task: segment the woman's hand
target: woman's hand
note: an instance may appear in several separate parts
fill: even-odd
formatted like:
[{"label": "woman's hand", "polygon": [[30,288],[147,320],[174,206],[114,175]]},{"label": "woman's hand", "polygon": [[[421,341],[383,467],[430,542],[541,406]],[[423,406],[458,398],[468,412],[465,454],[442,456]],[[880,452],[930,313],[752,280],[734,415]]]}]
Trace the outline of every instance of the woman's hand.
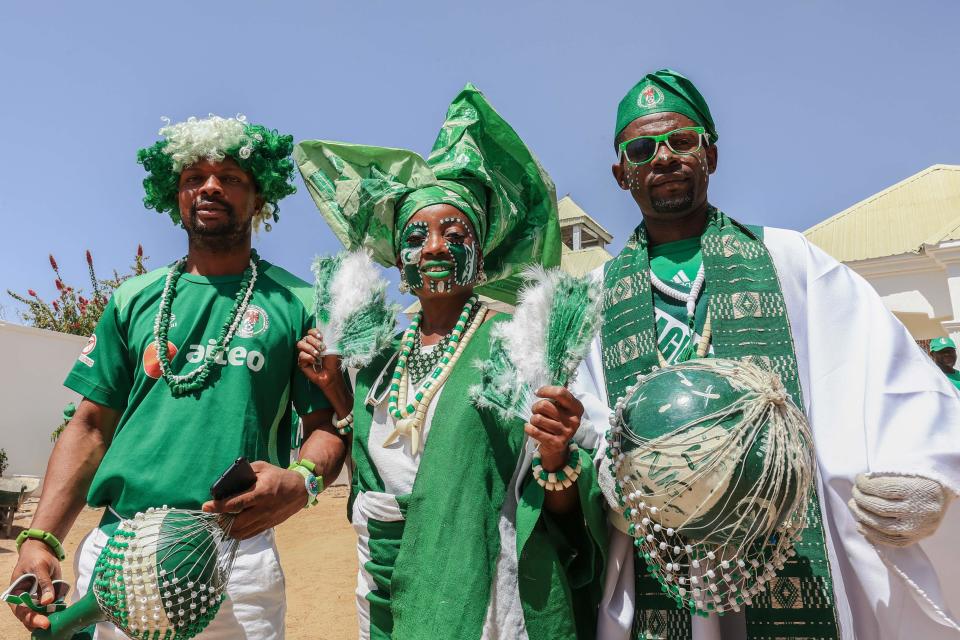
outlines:
[{"label": "woman's hand", "polygon": [[311,328],[306,336],[297,343],[298,355],[298,365],[308,379],[320,388],[326,391],[331,390],[342,384],[341,359],[340,355],[332,355],[320,356],[326,348],[317,329]]},{"label": "woman's hand", "polygon": [[556,471],[563,468],[568,460],[568,444],[573,438],[580,425],[584,407],[564,386],[546,386],[537,390],[536,395],[542,399],[533,404],[533,413],[524,431],[532,438],[539,442],[542,465],[546,471]]},{"label": "woman's hand", "polygon": [[297,343],[298,355],[298,366],[308,380],[320,388],[332,405],[338,417],[345,417],[351,413],[353,405],[353,397],[345,382],[341,368],[342,358],[338,355],[332,355],[320,356],[326,348],[316,328],[311,328],[306,336]]}]

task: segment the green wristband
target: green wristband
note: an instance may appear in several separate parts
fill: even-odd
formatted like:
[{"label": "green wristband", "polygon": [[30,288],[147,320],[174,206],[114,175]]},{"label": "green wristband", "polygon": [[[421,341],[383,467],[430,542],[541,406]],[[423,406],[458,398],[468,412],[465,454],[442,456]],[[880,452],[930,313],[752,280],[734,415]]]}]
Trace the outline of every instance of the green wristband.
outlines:
[{"label": "green wristband", "polygon": [[301,466],[305,468],[309,471],[314,474],[316,473],[316,464],[307,459],[302,458],[291,464],[289,468],[296,466]]},{"label": "green wristband", "polygon": [[39,529],[28,529],[23,531],[17,536],[16,545],[18,554],[22,545],[27,539],[35,539],[43,542],[51,548],[60,561],[64,560],[66,556],[61,543],[52,533]]},{"label": "green wristband", "polygon": [[322,476],[314,475],[313,470],[316,466],[308,461],[298,461],[290,465],[288,469],[296,472],[301,475],[304,479],[308,497],[305,509],[318,503],[318,494],[323,490],[323,483]]}]

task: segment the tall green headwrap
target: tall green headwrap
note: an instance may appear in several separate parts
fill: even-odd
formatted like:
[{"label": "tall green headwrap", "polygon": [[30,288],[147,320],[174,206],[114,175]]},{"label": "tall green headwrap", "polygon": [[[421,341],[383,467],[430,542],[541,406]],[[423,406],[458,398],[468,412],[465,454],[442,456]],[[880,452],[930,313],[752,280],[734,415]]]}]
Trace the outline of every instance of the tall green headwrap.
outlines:
[{"label": "tall green headwrap", "polygon": [[549,176],[509,124],[493,108],[482,93],[469,83],[451,103],[443,126],[427,160],[412,151],[328,141],[304,141],[296,144],[293,155],[311,196],[336,235],[349,248],[368,247],[376,261],[386,266],[396,266],[400,234],[412,216],[420,209],[435,204],[450,204],[464,213],[473,223],[484,257],[487,284],[476,289],[480,293],[513,304],[520,284],[519,273],[532,263],[550,267],[559,264],[561,248],[555,188]]},{"label": "tall green headwrap", "polygon": [[622,132],[625,127],[637,118],[654,113],[671,112],[686,116],[705,129],[710,138],[710,143],[716,143],[718,136],[713,119],[705,99],[689,79],[671,69],[662,69],[645,76],[629,91],[618,105],[614,139]]}]

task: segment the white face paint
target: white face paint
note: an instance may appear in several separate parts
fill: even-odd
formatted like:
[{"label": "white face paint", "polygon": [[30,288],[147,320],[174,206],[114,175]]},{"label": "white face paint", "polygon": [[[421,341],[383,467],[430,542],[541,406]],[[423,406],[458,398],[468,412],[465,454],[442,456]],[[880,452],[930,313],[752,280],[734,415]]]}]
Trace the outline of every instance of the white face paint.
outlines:
[{"label": "white face paint", "polygon": [[422,254],[422,247],[403,249],[401,252],[401,261],[404,266],[418,266],[420,262]]}]

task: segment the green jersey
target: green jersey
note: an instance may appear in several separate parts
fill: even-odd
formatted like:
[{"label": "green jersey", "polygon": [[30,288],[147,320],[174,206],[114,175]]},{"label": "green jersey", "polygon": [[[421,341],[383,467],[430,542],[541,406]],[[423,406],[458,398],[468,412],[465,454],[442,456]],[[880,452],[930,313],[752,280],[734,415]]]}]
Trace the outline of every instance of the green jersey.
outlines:
[{"label": "green jersey", "polygon": [[[91,506],[110,505],[125,518],[154,505],[196,509],[210,497],[209,487],[239,455],[286,467],[289,461],[291,434],[291,402],[301,416],[329,405],[322,393],[304,377],[297,367],[295,344],[313,326],[311,286],[284,270],[261,259],[252,297],[233,339],[214,362],[206,386],[199,392],[174,399],[160,372],[154,341],[154,326],[168,268],[162,268],[129,280],[115,291],[94,332],[64,384],[91,401],[122,411],[119,422],[86,498]],[[231,314],[243,275],[206,277],[184,273],[178,281],[172,306],[167,348],[173,374],[184,374],[199,366]]]},{"label": "green jersey", "polygon": [[951,382],[954,386],[960,389],[960,371],[954,370],[952,372],[944,374]]},{"label": "green jersey", "polygon": [[[670,297],[653,288],[654,312],[657,331],[658,349],[668,363],[674,363],[679,355],[684,352],[691,340],[698,341],[706,318],[708,295],[707,286],[704,286],[698,299],[695,316],[695,334],[691,337],[688,322],[685,302]],[[662,281],[676,290],[685,294],[690,291],[702,263],[700,237],[686,239],[652,246],[648,248],[651,271]]]}]

